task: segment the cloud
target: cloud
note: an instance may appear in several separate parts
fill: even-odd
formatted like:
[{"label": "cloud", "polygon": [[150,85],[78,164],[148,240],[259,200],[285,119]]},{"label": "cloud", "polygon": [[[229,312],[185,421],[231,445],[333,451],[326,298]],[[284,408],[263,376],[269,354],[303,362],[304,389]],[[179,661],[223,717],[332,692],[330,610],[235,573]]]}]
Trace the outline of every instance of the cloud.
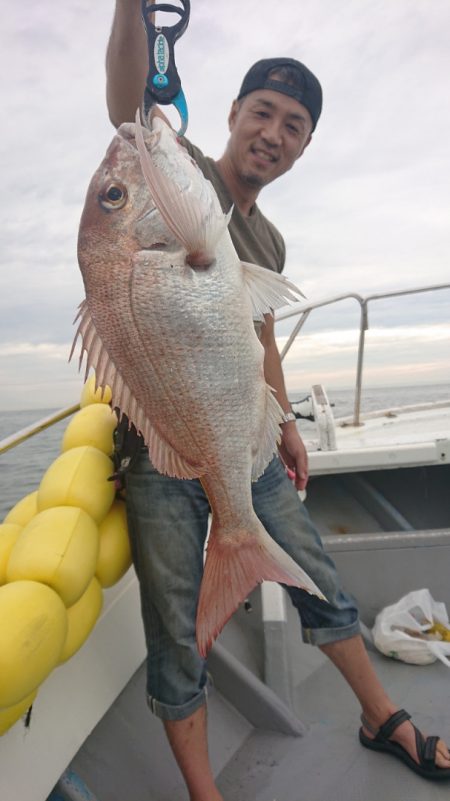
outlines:
[{"label": "cloud", "polygon": [[[450,350],[450,322],[437,325],[421,326],[398,326],[394,328],[372,327],[366,332],[363,367],[364,384],[372,385],[393,385],[449,382]],[[318,382],[335,387],[349,387],[355,384],[356,376],[359,328],[301,333],[297,338],[284,358],[283,365],[287,387],[292,393]],[[276,337],[281,352],[287,341],[287,335]]]},{"label": "cloud", "polygon": [[[213,158],[221,155],[227,140],[227,113],[245,72],[255,59],[283,53],[304,60],[320,77],[324,91],[324,111],[312,142],[295,168],[262,192],[260,207],[285,235],[288,253],[286,272],[311,298],[351,291],[372,292],[448,281],[450,195],[450,50],[448,46],[450,7],[448,0],[343,0],[306,0],[275,5],[269,0],[230,0],[224,7],[209,0],[195,0],[187,33],[177,43],[177,61],[190,111],[189,137]],[[73,318],[84,291],[76,260],[77,229],[87,186],[114,133],[106,114],[104,56],[113,13],[112,0],[69,0],[55,5],[51,0],[42,0],[26,9],[12,4],[1,26],[0,68],[7,79],[2,100],[3,124],[0,150],[2,161],[2,224],[0,228],[0,341],[4,343],[61,346],[71,338]],[[408,325],[413,311],[420,325],[448,320],[448,293],[440,302],[430,295],[398,312],[386,304],[370,314],[378,324]],[[0,355],[0,371],[12,406],[24,400],[14,389],[34,380],[31,357]],[[59,380],[54,356],[35,352],[48,381],[49,399]],[[329,309],[317,318],[325,328],[350,326]]]},{"label": "cloud", "polygon": [[70,349],[68,345],[56,345],[52,343],[42,343],[35,345],[28,343],[3,344],[0,353],[0,383],[2,387],[0,408],[6,410],[62,408],[72,405],[78,401],[82,390],[84,374],[78,374],[78,364],[75,358],[69,365],[68,358]]},{"label": "cloud", "polygon": [[8,343],[0,345],[0,357],[10,357],[27,356],[38,357],[43,356],[47,359],[67,360],[68,355],[70,348],[68,344],[61,345],[57,345],[53,343],[43,343],[35,344],[28,342],[20,343]]}]

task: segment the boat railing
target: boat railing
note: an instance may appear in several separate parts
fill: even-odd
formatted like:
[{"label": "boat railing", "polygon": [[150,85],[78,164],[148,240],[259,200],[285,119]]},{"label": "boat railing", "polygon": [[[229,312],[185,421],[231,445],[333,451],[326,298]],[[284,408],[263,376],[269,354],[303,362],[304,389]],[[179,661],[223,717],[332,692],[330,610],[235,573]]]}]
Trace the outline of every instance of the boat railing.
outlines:
[{"label": "boat railing", "polygon": [[80,408],[80,404],[76,404],[52,413],[51,415],[47,416],[28,426],[5,438],[0,441],[0,455],[15,447],[35,435],[77,412]]},{"label": "boat railing", "polygon": [[[298,316],[299,318],[280,353],[282,361],[284,359],[312,311],[348,299],[353,299],[360,305],[360,322],[353,421],[353,425],[360,426],[360,416],[362,385],[365,339],[365,334],[369,327],[368,307],[371,302],[389,298],[442,290],[450,289],[450,284],[441,284],[402,290],[384,293],[379,293],[363,296],[357,293],[347,293],[325,298],[309,303],[300,303],[276,313],[276,322]],[[31,425],[0,441],[0,455],[38,433],[73,414],[80,408],[78,403],[55,412]]]},{"label": "boat railing", "polygon": [[281,359],[284,359],[303,327],[312,311],[344,300],[353,299],[360,305],[360,312],[359,340],[358,345],[353,419],[352,423],[355,427],[360,425],[361,400],[362,392],[364,355],[366,332],[369,328],[369,303],[390,298],[450,289],[450,284],[438,284],[409,289],[373,294],[363,296],[357,293],[348,293],[332,296],[308,303],[298,303],[276,313],[275,318],[276,322],[299,316],[299,318],[280,352]]}]

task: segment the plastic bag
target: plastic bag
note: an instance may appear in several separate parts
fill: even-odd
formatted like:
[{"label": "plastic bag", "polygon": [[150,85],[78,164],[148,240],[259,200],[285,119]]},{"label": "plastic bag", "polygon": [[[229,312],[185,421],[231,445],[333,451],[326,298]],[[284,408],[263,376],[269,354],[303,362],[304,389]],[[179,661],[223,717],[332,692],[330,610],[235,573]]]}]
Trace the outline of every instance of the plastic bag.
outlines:
[{"label": "plastic bag", "polygon": [[445,604],[434,601],[428,589],[421,589],[405,595],[396,603],[385,608],[377,615],[372,632],[375,645],[382,653],[392,658],[412,664],[423,665],[433,663],[437,658],[450,668],[450,641],[443,640],[442,636],[450,636],[450,626]]}]

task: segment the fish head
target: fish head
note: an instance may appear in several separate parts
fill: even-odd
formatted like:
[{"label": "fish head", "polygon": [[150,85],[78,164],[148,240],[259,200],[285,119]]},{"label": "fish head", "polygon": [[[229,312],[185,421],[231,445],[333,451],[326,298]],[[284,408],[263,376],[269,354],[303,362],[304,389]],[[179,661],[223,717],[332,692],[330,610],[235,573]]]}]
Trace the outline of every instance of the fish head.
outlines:
[{"label": "fish head", "polygon": [[[87,293],[95,285],[111,278],[118,273],[131,273],[135,260],[142,251],[159,251],[163,260],[180,250],[180,246],[161,217],[143,176],[135,139],[135,125],[131,123],[121,125],[109,146],[105,156],[90,182],[80,223],[78,242],[78,258]],[[146,130],[145,135],[151,142],[153,133]]]}]

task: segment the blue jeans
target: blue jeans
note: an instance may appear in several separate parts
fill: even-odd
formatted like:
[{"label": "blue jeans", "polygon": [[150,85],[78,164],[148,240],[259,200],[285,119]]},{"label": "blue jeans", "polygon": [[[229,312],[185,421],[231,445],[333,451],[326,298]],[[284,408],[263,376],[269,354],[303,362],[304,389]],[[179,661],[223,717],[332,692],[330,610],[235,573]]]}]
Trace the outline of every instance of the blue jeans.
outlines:
[{"label": "blue jeans", "polygon": [[[171,720],[184,719],[205,702],[206,666],[197,649],[195,633],[196,608],[203,569],[203,553],[208,524],[209,504],[199,480],[180,480],[159,474],[151,464],[146,450],[142,449],[138,460],[126,476],[126,489],[128,520],[133,559],[140,585],[142,613],[148,652],[147,665],[147,690],[150,708],[161,718]],[[286,588],[300,615],[303,639],[312,644],[320,645],[351,637],[359,632],[358,612],[354,600],[341,589],[334,564],[324,551],[319,537],[292,483],[288,478],[278,458],[274,458],[258,481],[252,484],[253,505],[256,513],[272,538],[303,567],[327,597],[329,604],[298,588]]]}]

